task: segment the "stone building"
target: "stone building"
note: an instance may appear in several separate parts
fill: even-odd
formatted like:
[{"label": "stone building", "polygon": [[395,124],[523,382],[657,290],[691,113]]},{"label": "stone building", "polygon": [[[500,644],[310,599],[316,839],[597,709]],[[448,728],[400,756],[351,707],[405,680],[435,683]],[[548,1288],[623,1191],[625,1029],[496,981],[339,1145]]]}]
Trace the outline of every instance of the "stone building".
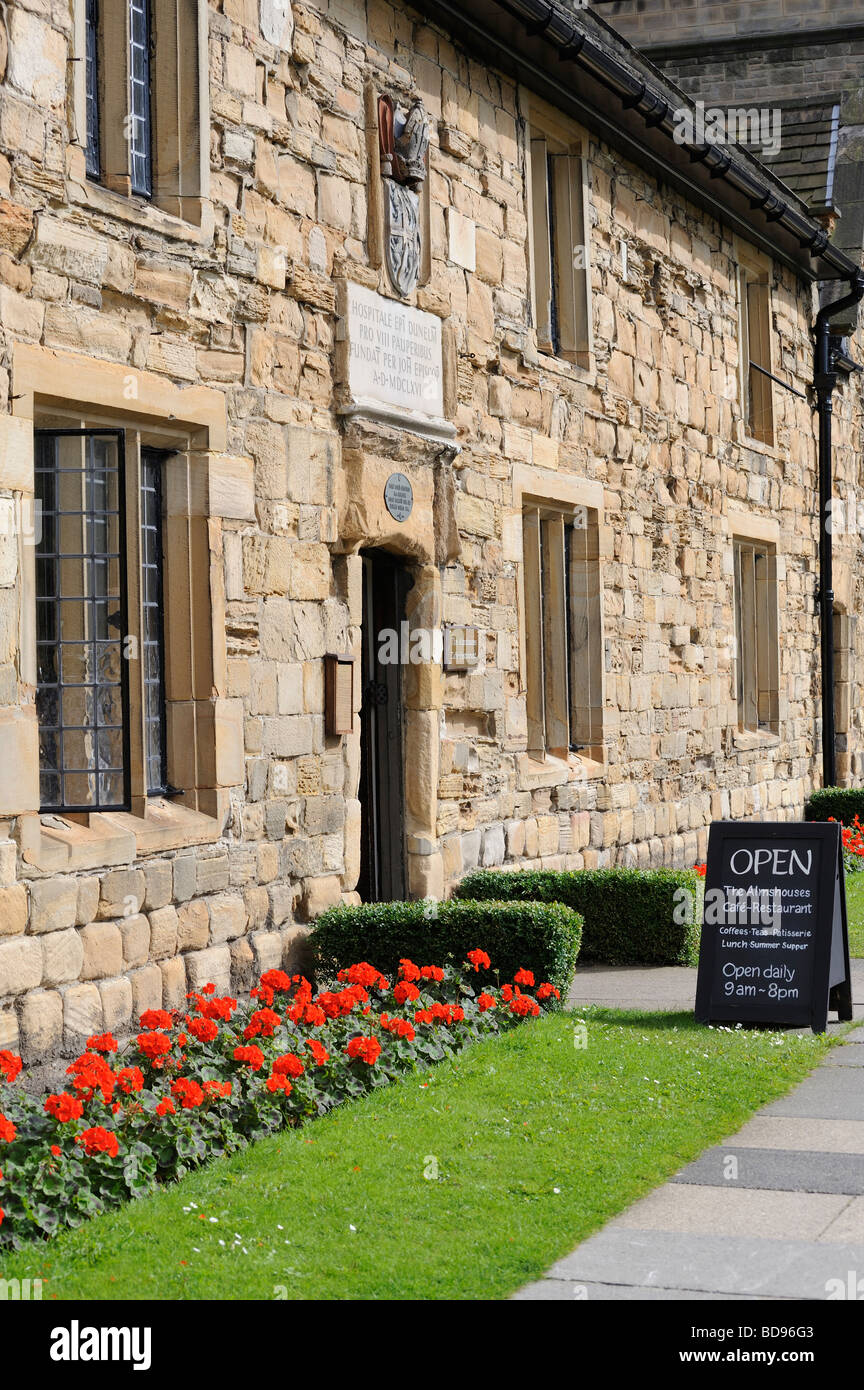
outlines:
[{"label": "stone building", "polygon": [[[179,1007],[189,986],[247,987],[256,971],[296,960],[306,922],[340,899],[441,895],[468,869],[481,865],[691,864],[702,856],[712,816],[796,818],[819,775],[818,489],[811,337],[818,282],[856,283],[857,269],[796,194],[745,149],[700,150],[672,138],[682,94],[591,12],[552,0],[391,5],[380,0],[149,0],[2,0],[0,34],[0,1043],[41,1059],[105,1027],[122,1033],[144,1007]],[[835,590],[851,619],[860,601],[853,544],[836,555]],[[852,458],[859,427],[849,384],[838,392],[837,453]],[[860,766],[858,728],[850,729],[851,766]]]}]

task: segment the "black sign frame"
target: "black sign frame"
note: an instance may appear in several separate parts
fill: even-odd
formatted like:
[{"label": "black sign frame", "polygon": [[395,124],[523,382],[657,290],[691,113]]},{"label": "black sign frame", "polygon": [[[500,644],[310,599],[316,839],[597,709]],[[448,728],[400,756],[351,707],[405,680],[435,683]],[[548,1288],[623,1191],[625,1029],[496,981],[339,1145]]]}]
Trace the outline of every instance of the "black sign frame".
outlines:
[{"label": "black sign frame", "polygon": [[[799,1027],[809,1025],[815,1034],[826,1031],[829,1009],[836,1010],[840,1021],[851,1021],[853,1014],[841,826],[835,822],[775,823],[716,821],[710,825],[705,888],[706,903],[702,924],[695,1012],[696,1021],[706,1024],[710,1022]],[[776,848],[779,841],[809,843],[820,848],[819,869],[814,888],[813,931],[805,962],[809,968],[809,998],[804,1002],[770,1006],[747,997],[745,1002],[731,1002],[728,997],[717,998],[718,928],[729,923],[706,920],[719,892],[727,902],[724,886],[724,851],[729,840],[751,842],[752,849]],[[748,957],[746,943],[736,960],[753,960],[755,949],[751,945]]]}]

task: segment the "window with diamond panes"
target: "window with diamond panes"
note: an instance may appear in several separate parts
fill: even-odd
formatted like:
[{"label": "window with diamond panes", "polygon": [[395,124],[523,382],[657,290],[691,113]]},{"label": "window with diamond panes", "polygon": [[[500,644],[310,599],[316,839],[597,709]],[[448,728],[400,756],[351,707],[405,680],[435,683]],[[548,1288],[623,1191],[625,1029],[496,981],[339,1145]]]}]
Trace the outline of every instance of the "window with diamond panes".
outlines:
[{"label": "window with diamond panes", "polygon": [[36,431],[35,488],[41,515],[41,532],[36,551],[37,629],[37,708],[40,730],[40,796],[43,811],[89,811],[129,808],[128,667],[122,646],[126,635],[124,432],[115,430]]}]

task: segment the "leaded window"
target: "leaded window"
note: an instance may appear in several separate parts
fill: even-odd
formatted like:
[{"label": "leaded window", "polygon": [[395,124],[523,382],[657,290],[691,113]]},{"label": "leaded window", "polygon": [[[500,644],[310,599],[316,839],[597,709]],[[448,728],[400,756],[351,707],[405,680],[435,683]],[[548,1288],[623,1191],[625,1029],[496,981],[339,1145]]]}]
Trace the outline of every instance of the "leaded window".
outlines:
[{"label": "leaded window", "polygon": [[141,452],[140,516],[141,520],[141,647],[143,692],[144,753],[148,795],[161,795],[168,791],[166,767],[165,658],[163,603],[162,478],[164,453],[144,447]]},{"label": "leaded window", "polygon": [[37,711],[40,728],[40,795],[43,810],[89,811],[129,807],[128,664],[123,655],[127,626],[124,458],[124,436],[121,430],[36,431],[35,490],[41,513],[41,536],[36,550],[37,594]]},{"label": "leaded window", "polygon": [[148,0],[129,0],[129,129],[131,186],[133,192],[150,198],[152,191],[152,148],[150,82],[150,21]]},{"label": "leaded window", "polygon": [[99,17],[97,0],[86,0],[85,34],[86,38],[85,66],[86,72],[86,132],[87,136],[86,157],[86,169],[88,176],[98,179],[101,173],[99,96],[99,70],[98,51]]}]

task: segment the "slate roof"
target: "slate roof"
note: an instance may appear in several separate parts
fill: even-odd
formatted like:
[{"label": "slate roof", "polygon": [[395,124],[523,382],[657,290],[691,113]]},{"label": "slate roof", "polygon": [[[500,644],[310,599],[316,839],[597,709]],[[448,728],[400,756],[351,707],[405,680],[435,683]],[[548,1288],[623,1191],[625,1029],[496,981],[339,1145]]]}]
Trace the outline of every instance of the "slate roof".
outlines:
[{"label": "slate roof", "polygon": [[820,208],[833,204],[834,177],[840,110],[839,99],[821,98],[815,101],[801,101],[771,102],[771,108],[780,108],[780,150],[774,155],[766,153],[755,144],[748,146],[778,177],[811,207]]}]

